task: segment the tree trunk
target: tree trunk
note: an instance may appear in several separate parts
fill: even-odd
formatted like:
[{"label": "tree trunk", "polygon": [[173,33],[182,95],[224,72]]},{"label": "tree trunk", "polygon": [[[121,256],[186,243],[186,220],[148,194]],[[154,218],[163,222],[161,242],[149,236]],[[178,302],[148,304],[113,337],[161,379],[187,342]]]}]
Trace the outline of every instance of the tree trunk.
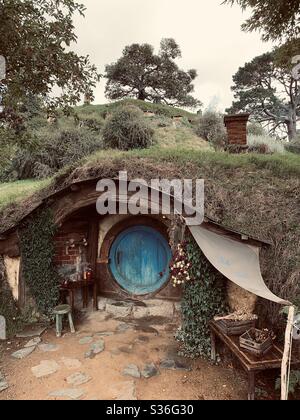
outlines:
[{"label": "tree trunk", "polygon": [[144,89],[143,89],[139,91],[138,98],[140,100],[145,101],[147,97],[146,93]]},{"label": "tree trunk", "polygon": [[289,121],[288,123],[287,121],[288,135],[289,141],[291,142],[296,139],[297,133],[297,125],[296,121]]},{"label": "tree trunk", "polygon": [[290,113],[290,117],[288,121],[287,120],[288,135],[289,141],[292,142],[297,136],[297,113],[296,109],[292,109]]}]

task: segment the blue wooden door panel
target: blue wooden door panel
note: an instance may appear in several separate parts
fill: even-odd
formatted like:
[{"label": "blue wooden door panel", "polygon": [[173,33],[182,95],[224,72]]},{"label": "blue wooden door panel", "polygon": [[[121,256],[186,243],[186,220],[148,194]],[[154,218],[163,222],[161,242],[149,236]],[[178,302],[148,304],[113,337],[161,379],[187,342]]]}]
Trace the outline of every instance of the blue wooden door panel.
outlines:
[{"label": "blue wooden door panel", "polygon": [[154,229],[146,226],[136,226],[126,230],[119,235],[114,242],[110,251],[110,266],[112,274],[121,287],[133,294],[140,295],[152,293],[160,289],[168,279],[169,275],[169,265],[171,258],[171,251],[168,243],[162,235]]}]

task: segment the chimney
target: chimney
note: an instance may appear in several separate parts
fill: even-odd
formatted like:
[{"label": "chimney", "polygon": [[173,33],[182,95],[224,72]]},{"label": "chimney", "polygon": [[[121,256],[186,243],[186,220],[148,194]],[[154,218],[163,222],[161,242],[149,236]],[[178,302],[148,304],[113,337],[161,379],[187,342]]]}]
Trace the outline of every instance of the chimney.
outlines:
[{"label": "chimney", "polygon": [[224,122],[227,130],[228,136],[228,142],[227,146],[228,150],[237,150],[242,151],[247,149],[247,125],[250,115],[251,114],[237,114],[235,115],[229,115],[224,117]]}]

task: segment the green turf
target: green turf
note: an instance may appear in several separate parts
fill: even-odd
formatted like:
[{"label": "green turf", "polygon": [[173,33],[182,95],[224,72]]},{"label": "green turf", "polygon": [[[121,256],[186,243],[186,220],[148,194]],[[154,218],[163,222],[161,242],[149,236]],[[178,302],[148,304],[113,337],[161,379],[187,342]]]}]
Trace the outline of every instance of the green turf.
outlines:
[{"label": "green turf", "polygon": [[41,181],[35,180],[27,180],[23,181],[19,181],[7,183],[0,183],[0,209],[1,209],[8,205],[12,203],[16,203],[29,196],[35,192],[45,187],[50,184],[50,180],[45,180]]},{"label": "green turf", "polygon": [[98,105],[85,105],[73,108],[79,115],[83,115],[88,116],[94,114],[102,115],[115,111],[119,107],[125,105],[133,105],[139,107],[141,110],[155,113],[156,115],[160,115],[169,117],[178,116],[187,117],[185,118],[192,119],[197,118],[196,114],[181,109],[160,104],[155,104],[148,102],[132,99],[126,99],[126,100],[114,102],[110,104]]}]

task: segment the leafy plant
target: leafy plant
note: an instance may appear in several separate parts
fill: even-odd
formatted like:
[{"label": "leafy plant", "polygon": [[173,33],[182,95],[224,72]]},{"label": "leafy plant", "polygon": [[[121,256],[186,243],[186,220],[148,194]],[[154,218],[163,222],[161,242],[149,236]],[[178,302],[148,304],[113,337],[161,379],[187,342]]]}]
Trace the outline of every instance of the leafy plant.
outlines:
[{"label": "leafy plant", "polygon": [[197,135],[203,138],[207,141],[211,143],[214,147],[218,149],[224,147],[226,142],[227,134],[225,129],[222,115],[216,112],[212,111],[207,111],[200,116],[198,127],[197,126],[196,131]]},{"label": "leafy plant", "polygon": [[103,131],[103,140],[105,148],[112,148],[121,150],[142,149],[150,147],[153,143],[154,130],[150,127],[143,114],[137,107],[127,106],[116,111],[112,117],[108,119]]},{"label": "leafy plant", "polygon": [[190,237],[186,250],[191,266],[189,269],[189,273],[191,280],[186,283],[183,288],[182,307],[182,326],[177,335],[177,339],[183,344],[182,355],[193,358],[201,356],[209,357],[211,349],[209,323],[215,315],[225,313],[227,309],[224,278],[215,269],[205,257],[194,240]]},{"label": "leafy plant", "polygon": [[299,135],[297,141],[289,143],[285,146],[287,151],[288,151],[292,153],[300,155],[300,138]]},{"label": "leafy plant", "polygon": [[249,151],[255,151],[259,150],[260,147],[264,147],[266,153],[283,153],[285,152],[285,148],[283,142],[280,140],[265,134],[266,135],[249,135],[248,138]]},{"label": "leafy plant", "polygon": [[[298,371],[293,370],[290,372],[289,391],[290,394],[295,394],[298,389],[299,391],[300,387],[300,371]],[[280,390],[281,388],[281,378],[278,378],[276,381],[275,388],[276,390]]]},{"label": "leafy plant", "polygon": [[56,228],[54,224],[52,212],[48,209],[46,209],[28,219],[19,231],[20,239],[22,262],[22,275],[40,313],[49,316],[57,303],[59,298],[59,277],[53,262],[55,252],[53,238],[55,234]]},{"label": "leafy plant", "polygon": [[224,0],[224,3],[232,5],[236,3],[244,10],[249,8],[251,11],[251,15],[242,26],[243,30],[252,32],[258,30],[262,32],[262,37],[264,41],[271,41],[269,40],[279,41],[286,37],[289,38],[297,38],[300,32],[299,28],[300,18],[300,0],[294,0],[285,1],[279,0]]},{"label": "leafy plant", "polygon": [[[93,90],[100,77],[95,66],[91,64],[89,56],[80,56],[70,49],[71,44],[77,41],[73,20],[75,13],[84,16],[85,7],[74,0],[45,0],[41,1],[33,0],[0,0],[0,24],[1,54],[7,59],[7,76],[0,84],[0,88],[5,105],[8,112],[2,113],[0,117],[11,123],[11,117],[16,120],[15,114],[19,114],[20,108],[29,95],[42,97],[52,109],[58,106],[74,106],[83,94],[93,97]],[[63,92],[56,99],[52,94],[56,87],[60,87],[56,92]]]},{"label": "leafy plant", "polygon": [[4,177],[9,180],[36,178],[40,179],[49,177],[55,174],[58,170],[83,158],[102,148],[102,140],[100,135],[86,128],[76,128],[65,130],[55,130],[51,133],[48,128],[33,136],[32,141],[20,146],[15,156],[11,159],[10,164],[6,169]]},{"label": "leafy plant", "polygon": [[262,125],[258,123],[252,122],[250,122],[247,127],[247,133],[250,137],[250,135],[255,136],[262,136],[266,135],[266,132]]}]

